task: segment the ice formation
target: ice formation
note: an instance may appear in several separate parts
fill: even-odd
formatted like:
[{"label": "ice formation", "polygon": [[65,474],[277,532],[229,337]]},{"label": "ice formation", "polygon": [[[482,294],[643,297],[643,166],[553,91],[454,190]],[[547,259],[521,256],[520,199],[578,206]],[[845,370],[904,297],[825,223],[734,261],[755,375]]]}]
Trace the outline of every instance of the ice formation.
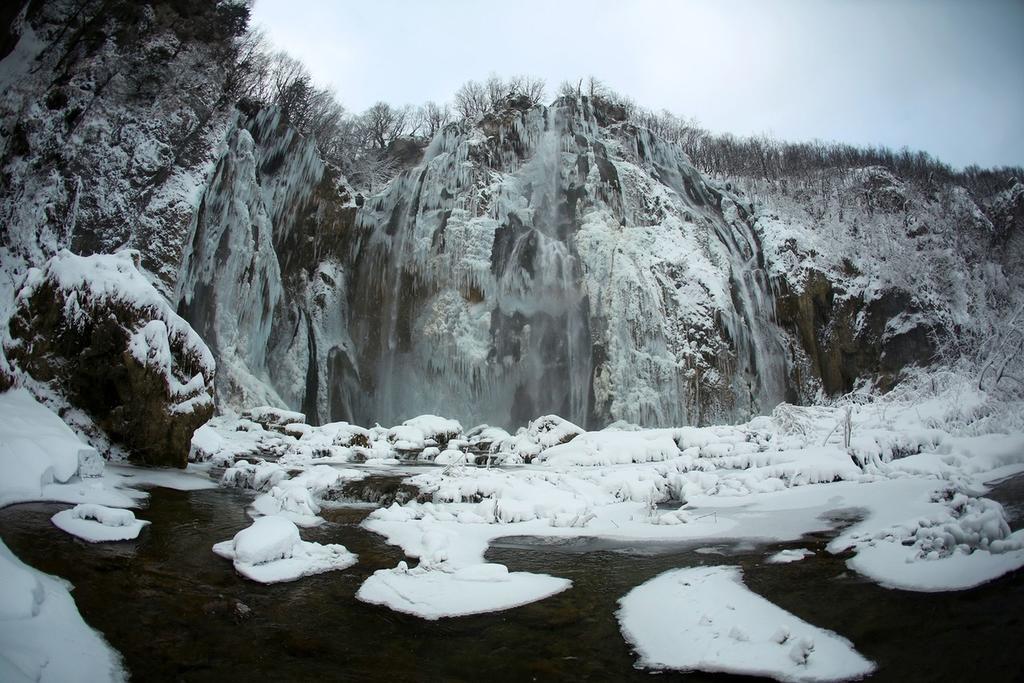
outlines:
[{"label": "ice formation", "polygon": [[620,600],[618,616],[624,635],[639,655],[639,664],[645,668],[716,672],[766,676],[782,681],[830,681],[860,678],[872,672],[874,665],[859,654],[848,641],[832,632],[810,625],[748,590],[743,584],[738,568],[717,566],[680,569],[665,573],[634,589]]}]

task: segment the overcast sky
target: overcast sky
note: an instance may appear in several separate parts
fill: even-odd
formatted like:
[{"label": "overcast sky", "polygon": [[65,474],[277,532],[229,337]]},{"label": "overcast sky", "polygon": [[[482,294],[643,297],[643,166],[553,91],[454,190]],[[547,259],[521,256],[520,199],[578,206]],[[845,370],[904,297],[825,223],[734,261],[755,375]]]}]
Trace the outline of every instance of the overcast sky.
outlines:
[{"label": "overcast sky", "polygon": [[332,87],[347,109],[359,112],[379,99],[395,104],[447,101],[465,80],[524,74],[545,78],[551,96],[561,81],[593,75],[642,106],[694,117],[711,130],[739,134],[766,133],[789,140],[820,139],[923,149],[954,165],[1024,165],[1024,0],[519,0],[495,2],[480,0],[256,0],[252,18],[275,44],[305,62],[319,84]]}]

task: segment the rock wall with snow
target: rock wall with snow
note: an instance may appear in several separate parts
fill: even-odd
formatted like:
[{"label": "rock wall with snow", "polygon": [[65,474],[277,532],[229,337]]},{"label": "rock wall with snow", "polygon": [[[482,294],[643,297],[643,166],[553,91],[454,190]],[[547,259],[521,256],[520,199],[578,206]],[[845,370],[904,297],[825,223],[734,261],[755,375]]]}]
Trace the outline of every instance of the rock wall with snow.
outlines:
[{"label": "rock wall with snow", "polygon": [[273,109],[239,119],[203,198],[176,292],[178,307],[212,345],[219,358],[218,398],[225,407],[262,403],[303,410],[311,420],[396,423],[412,415],[439,411],[471,424],[518,425],[538,414],[558,413],[588,427],[621,420],[650,426],[731,421],[770,411],[777,403],[848,391],[860,380],[891,386],[906,365],[932,363],[942,337],[987,324],[1021,292],[1019,266],[1009,256],[1021,241],[1012,188],[985,207],[961,188],[942,187],[929,194],[879,168],[860,169],[823,195],[741,179],[709,179],[696,171],[677,147],[583,99],[492,115],[474,125],[449,125],[429,144],[422,158],[357,208],[343,177],[319,161],[311,141],[296,135]]},{"label": "rock wall with snow", "polygon": [[56,0],[45,2],[22,2],[9,30],[19,38],[0,66],[0,170],[4,188],[0,195],[0,223],[8,227],[0,238],[0,251],[9,269],[19,274],[65,248],[81,254],[108,253],[127,248],[138,249],[155,285],[168,294],[177,278],[182,252],[199,200],[234,110],[228,91],[230,72],[231,14],[223,4],[198,0],[159,0],[143,3],[126,0]]},{"label": "rock wall with snow", "polygon": [[139,270],[139,253],[127,250],[111,255],[78,256],[64,250],[39,269],[30,269],[17,298],[8,331],[0,334],[7,357],[25,374],[18,379],[37,392],[65,398],[71,406],[82,411],[132,458],[148,464],[185,466],[193,432],[213,415],[214,358],[201,338],[179,317]]}]

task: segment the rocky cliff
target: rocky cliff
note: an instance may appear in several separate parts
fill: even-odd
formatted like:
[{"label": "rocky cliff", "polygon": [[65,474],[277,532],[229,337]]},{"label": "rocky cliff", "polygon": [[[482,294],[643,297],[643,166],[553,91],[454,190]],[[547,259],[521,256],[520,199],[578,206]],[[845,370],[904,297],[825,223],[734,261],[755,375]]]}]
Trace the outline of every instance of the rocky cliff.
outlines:
[{"label": "rocky cliff", "polygon": [[[238,128],[242,149],[232,146],[206,193],[205,208],[258,202],[254,220],[217,219],[209,225],[238,232],[240,242],[199,223],[190,264],[203,252],[217,285],[186,267],[179,285],[182,312],[216,341],[215,327],[231,320],[231,353],[247,358],[240,364],[222,362],[221,401],[274,400],[320,419],[391,423],[422,412],[445,412],[467,423],[520,424],[536,414],[558,413],[587,426],[622,421],[656,425],[735,420],[766,411],[782,400],[797,402],[850,390],[860,380],[890,387],[906,365],[931,363],[943,338],[981,324],[1019,291],[1019,267],[997,244],[1020,244],[1020,222],[994,225],[990,210],[958,186],[922,191],[881,168],[863,168],[833,183],[828,193],[701,176],[675,146],[617,117],[600,103],[581,98],[542,107],[508,109],[472,125],[453,123],[432,140],[420,159],[357,209],[350,190],[267,110]],[[250,304],[231,303],[237,293],[249,292]],[[211,315],[209,302],[230,302]],[[1015,190],[995,202],[1011,205]]]}]

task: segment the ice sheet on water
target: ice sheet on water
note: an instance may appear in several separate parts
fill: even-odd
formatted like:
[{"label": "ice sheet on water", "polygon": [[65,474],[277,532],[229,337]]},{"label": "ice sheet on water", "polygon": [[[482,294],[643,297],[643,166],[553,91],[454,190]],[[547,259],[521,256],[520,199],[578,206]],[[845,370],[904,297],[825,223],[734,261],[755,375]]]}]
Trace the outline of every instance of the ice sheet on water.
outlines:
[{"label": "ice sheet on water", "polygon": [[875,666],[855,651],[851,643],[837,634],[805,622],[747,589],[742,583],[740,570],[735,567],[718,566],[681,569],[666,572],[634,589],[619,601],[618,619],[624,636],[636,650],[640,665],[646,668],[716,672],[766,676],[782,681],[823,681],[844,680],[866,676]]}]

